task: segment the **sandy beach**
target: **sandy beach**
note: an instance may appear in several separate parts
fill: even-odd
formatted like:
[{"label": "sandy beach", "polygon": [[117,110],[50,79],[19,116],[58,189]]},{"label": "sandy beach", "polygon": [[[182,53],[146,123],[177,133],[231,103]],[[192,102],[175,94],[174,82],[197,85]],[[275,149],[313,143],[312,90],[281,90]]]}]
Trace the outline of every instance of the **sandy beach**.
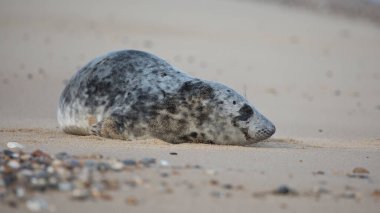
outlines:
[{"label": "sandy beach", "polygon": [[[107,178],[116,179],[121,184],[118,188],[107,192],[107,198],[74,200],[70,191],[51,190],[44,192],[32,191],[24,200],[11,197],[1,198],[7,188],[0,184],[0,212],[29,212],[33,210],[26,204],[28,199],[37,198],[47,203],[41,212],[123,212],[127,211],[142,212],[154,211],[169,212],[377,212],[380,206],[380,29],[376,18],[355,17],[294,7],[256,1],[212,0],[181,1],[171,0],[149,1],[87,1],[6,1],[0,0],[0,150],[7,149],[8,142],[17,142],[25,146],[23,152],[30,153],[38,149],[53,156],[61,151],[77,156],[101,155],[106,159],[134,159],[155,158],[156,164],[104,174]],[[107,52],[121,49],[138,49],[154,53],[186,72],[200,78],[224,83],[242,94],[276,125],[276,134],[268,140],[248,147],[195,144],[170,144],[156,139],[140,141],[111,140],[93,136],[74,136],[63,133],[58,127],[56,113],[59,96],[68,80],[78,69],[94,58]],[[128,179],[141,179],[134,188],[127,184]]]}]

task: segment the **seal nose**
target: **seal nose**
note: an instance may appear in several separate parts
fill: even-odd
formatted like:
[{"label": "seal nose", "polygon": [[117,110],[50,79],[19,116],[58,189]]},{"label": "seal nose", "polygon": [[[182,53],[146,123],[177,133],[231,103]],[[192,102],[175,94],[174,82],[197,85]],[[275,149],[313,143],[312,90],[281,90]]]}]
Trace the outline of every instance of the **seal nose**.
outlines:
[{"label": "seal nose", "polygon": [[256,137],[260,139],[258,140],[264,140],[269,138],[274,134],[276,130],[275,126],[271,123],[269,122],[265,127],[261,129],[256,133]]}]

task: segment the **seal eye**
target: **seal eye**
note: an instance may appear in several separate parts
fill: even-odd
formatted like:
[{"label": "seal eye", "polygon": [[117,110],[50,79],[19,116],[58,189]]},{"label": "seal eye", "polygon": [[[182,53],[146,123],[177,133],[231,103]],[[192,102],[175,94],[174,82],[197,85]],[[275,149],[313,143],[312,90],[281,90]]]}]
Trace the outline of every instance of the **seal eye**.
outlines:
[{"label": "seal eye", "polygon": [[233,105],[236,105],[236,101],[233,101]]},{"label": "seal eye", "polygon": [[244,105],[244,106],[240,108],[239,112],[240,116],[238,116],[239,120],[244,121],[248,120],[251,116],[253,116],[254,113],[252,108],[249,105],[245,104]]}]

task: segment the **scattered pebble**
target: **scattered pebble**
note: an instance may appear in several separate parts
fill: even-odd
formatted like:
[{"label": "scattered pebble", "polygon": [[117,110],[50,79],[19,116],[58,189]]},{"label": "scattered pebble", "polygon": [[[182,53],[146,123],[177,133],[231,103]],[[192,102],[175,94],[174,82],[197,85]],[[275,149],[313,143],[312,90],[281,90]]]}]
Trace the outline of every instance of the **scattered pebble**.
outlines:
[{"label": "scattered pebble", "polygon": [[233,189],[233,185],[231,184],[224,184],[223,183],[222,188],[229,190]]},{"label": "scattered pebble", "polygon": [[160,165],[165,167],[169,166],[169,162],[166,160],[160,160]]},{"label": "scattered pebble", "polygon": [[9,142],[8,141],[7,146],[9,149],[13,149],[17,148],[20,149],[24,149],[25,147],[25,146],[19,143],[15,142]]},{"label": "scattered pebble", "polygon": [[124,164],[122,162],[118,161],[114,161],[112,162],[111,162],[110,166],[112,169],[112,170],[116,171],[120,171],[124,168]]},{"label": "scattered pebble", "polygon": [[128,198],[127,196],[126,202],[127,204],[132,206],[136,206],[140,203],[139,202],[137,198],[133,196],[129,196]]},{"label": "scattered pebble", "polygon": [[137,164],[138,163],[134,160],[130,159],[127,159],[122,161],[125,166],[136,166]]},{"label": "scattered pebble", "polygon": [[173,155],[177,155],[179,154],[175,152],[171,152],[168,154]]},{"label": "scattered pebble", "polygon": [[27,78],[31,80],[32,78],[33,80],[33,74],[32,73],[28,73],[27,76]]},{"label": "scattered pebble", "polygon": [[293,189],[289,187],[286,185],[282,185],[280,186],[272,192],[274,193],[272,194],[281,195],[297,195],[297,192]]},{"label": "scattered pebble", "polygon": [[143,159],[139,161],[139,163],[147,167],[151,166],[151,165],[156,163],[156,159],[152,158],[143,158]]},{"label": "scattered pebble", "polygon": [[48,204],[47,203],[44,199],[38,198],[39,199],[36,198],[32,199],[26,201],[26,206],[30,211],[35,212],[41,211],[48,208]]},{"label": "scattered pebble", "polygon": [[369,171],[365,168],[361,167],[358,167],[354,168],[352,172],[355,174],[369,174]]},{"label": "scattered pebble", "polygon": [[206,171],[205,169],[205,173],[208,175],[212,175],[212,176],[217,174],[217,171],[211,169],[207,169]]},{"label": "scattered pebble", "polygon": [[323,171],[317,171],[312,173],[314,175],[323,175],[326,173]]},{"label": "scattered pebble", "polygon": [[216,186],[214,185],[219,185],[219,181],[214,179],[212,179],[211,181],[210,179],[210,183],[209,181],[210,185]]},{"label": "scattered pebble", "polygon": [[379,189],[375,189],[372,193],[371,195],[376,198],[380,198],[380,190]]}]

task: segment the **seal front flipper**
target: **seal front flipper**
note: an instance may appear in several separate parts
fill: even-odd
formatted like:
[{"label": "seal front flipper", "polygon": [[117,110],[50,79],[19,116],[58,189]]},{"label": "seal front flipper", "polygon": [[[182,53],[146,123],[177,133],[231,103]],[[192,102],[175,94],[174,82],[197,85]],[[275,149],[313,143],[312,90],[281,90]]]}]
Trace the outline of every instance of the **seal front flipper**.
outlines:
[{"label": "seal front flipper", "polygon": [[107,138],[127,140],[128,138],[124,130],[124,124],[118,121],[117,117],[111,116],[108,117],[92,126],[90,130],[91,134]]}]

